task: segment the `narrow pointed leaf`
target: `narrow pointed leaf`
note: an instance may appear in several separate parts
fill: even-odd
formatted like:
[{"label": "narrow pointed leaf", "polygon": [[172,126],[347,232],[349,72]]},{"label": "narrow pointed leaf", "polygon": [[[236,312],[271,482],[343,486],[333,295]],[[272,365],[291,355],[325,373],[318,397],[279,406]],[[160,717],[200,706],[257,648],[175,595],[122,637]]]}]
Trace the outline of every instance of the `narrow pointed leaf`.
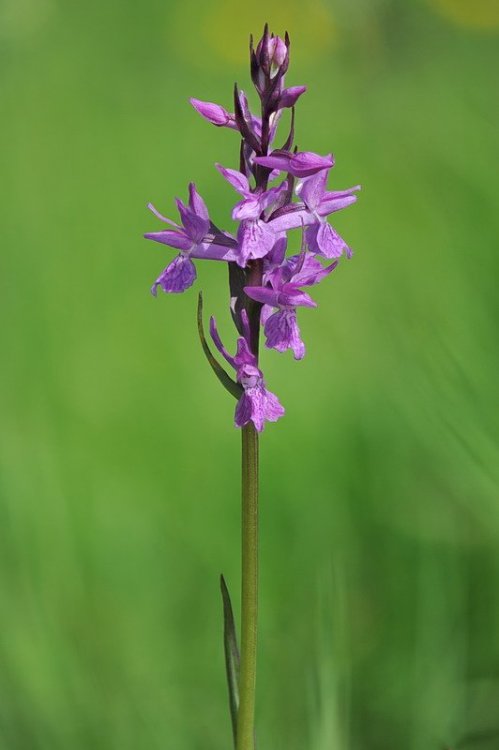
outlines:
[{"label": "narrow pointed leaf", "polygon": [[224,625],[224,646],[230,710],[234,744],[235,749],[237,745],[237,717],[239,706],[239,682],[240,660],[234,618],[229,592],[223,574],[220,578],[221,591],[223,603]]},{"label": "narrow pointed leaf", "polygon": [[209,347],[204,333],[203,318],[203,305],[202,294],[200,291],[198,299],[197,320],[199,336],[204,353],[215,374],[224,387],[237,399],[239,399],[243,391],[242,387],[229,376],[213,355]]}]

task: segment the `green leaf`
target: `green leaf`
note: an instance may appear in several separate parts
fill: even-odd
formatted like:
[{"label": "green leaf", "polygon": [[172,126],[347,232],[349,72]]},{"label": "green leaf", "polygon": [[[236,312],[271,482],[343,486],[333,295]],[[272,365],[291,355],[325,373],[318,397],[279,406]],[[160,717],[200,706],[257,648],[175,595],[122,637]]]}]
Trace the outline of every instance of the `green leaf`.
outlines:
[{"label": "green leaf", "polygon": [[202,347],[205,355],[216,376],[229,393],[230,393],[237,399],[239,399],[243,391],[242,387],[228,375],[213,355],[209,347],[204,333],[203,320],[203,303],[202,294],[200,291],[198,299],[197,317],[198,331]]},{"label": "green leaf", "polygon": [[239,706],[239,681],[240,659],[232,607],[229,592],[223,575],[221,575],[220,582],[223,602],[224,624],[224,644],[226,671],[229,695],[229,701],[234,744],[235,749],[237,745],[237,717]]}]

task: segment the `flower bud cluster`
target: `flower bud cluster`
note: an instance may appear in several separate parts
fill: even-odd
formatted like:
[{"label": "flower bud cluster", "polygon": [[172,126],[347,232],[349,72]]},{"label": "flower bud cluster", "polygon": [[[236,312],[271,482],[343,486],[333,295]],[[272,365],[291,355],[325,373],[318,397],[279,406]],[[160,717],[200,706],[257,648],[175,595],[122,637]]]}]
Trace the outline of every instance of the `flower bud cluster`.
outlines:
[{"label": "flower bud cluster", "polygon": [[[351,250],[327,220],[331,214],[354,203],[359,186],[340,191],[327,190],[328,175],[335,163],[332,154],[322,155],[294,148],[295,106],[306,86],[285,87],[285,76],[288,70],[290,42],[287,33],[284,39],[272,35],[267,26],[256,48],[250,40],[251,77],[260,101],[259,114],[252,113],[246,94],[235,85],[233,113],[218,104],[191,98],[192,107],[209,123],[237,131],[241,139],[239,169],[216,165],[221,175],[240,196],[232,211],[232,217],[238,224],[237,232],[232,233],[219,229],[210,218],[207,207],[193,183],[189,184],[189,197],[187,205],[177,198],[180,224],[166,218],[150,203],[148,208],[169,228],[145,234],[146,238],[177,249],[178,253],[153,284],[152,292],[180,293],[191,287],[196,278],[195,259],[225,261],[229,266],[231,313],[239,334],[236,354],[233,358],[223,346],[213,319],[209,330],[216,348],[233,368],[241,393],[235,413],[235,424],[240,427],[250,422],[261,432],[266,421],[275,421],[285,412],[276,396],[267,390],[259,364],[258,346],[260,327],[263,327],[267,348],[282,352],[290,349],[297,360],[303,358],[305,350],[297,320],[297,308],[317,305],[304,289],[316,285],[336,268],[341,256],[351,257]],[[275,145],[279,125],[285,109],[291,109],[290,124],[286,139],[280,147]],[[302,228],[301,248],[295,254],[287,255],[288,231]]]}]

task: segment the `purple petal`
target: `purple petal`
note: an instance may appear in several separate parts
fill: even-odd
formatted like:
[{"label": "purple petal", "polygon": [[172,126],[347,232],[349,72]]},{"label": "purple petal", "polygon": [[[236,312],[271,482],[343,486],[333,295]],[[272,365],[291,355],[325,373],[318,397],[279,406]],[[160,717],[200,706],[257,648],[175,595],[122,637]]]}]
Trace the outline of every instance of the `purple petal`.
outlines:
[{"label": "purple petal", "polygon": [[361,189],[359,185],[344,191],[326,192],[322,198],[317,213],[322,216],[326,216],[334,212],[342,209],[356,202],[357,196],[352,193]]},{"label": "purple petal", "polygon": [[276,233],[283,232],[315,223],[317,220],[305,207],[302,203],[290,204],[277,211],[275,217],[271,219],[268,223]]},{"label": "purple petal", "polygon": [[310,296],[293,285],[289,284],[285,284],[281,288],[273,289],[268,287],[250,286],[244,287],[244,291],[250,298],[262,303],[276,307],[294,307],[298,306],[311,307],[318,306]]},{"label": "purple petal", "polygon": [[209,122],[219,127],[228,127],[232,129],[238,130],[235,120],[234,115],[230,113],[221,106],[214,103],[201,101],[191,97],[190,102],[192,105],[201,116]]},{"label": "purple petal", "polygon": [[197,191],[195,184],[191,182],[189,185],[189,206],[193,213],[194,213],[201,218],[209,221],[209,216],[207,208],[205,203]]},{"label": "purple petal", "polygon": [[249,342],[251,337],[251,333],[249,319],[246,309],[242,308],[240,313],[243,330],[243,337]]},{"label": "purple petal", "polygon": [[203,241],[203,242],[192,247],[189,254],[191,257],[206,260],[215,260],[231,262],[236,262],[239,256],[239,254],[236,249],[228,246],[219,244],[214,241]]},{"label": "purple petal", "polygon": [[278,266],[282,264],[284,260],[287,247],[287,237],[283,236],[276,240],[272,249],[270,253],[266,258],[266,268],[270,268],[273,266]]},{"label": "purple petal", "polygon": [[320,204],[325,192],[329,171],[325,169],[316,174],[304,179],[297,184],[295,192],[305,204],[310,211],[315,211]]},{"label": "purple petal", "polygon": [[252,421],[257,432],[262,432],[266,421],[275,422],[285,413],[284,409],[274,394],[266,390],[262,384],[258,386],[245,390],[236,407],[235,416],[235,426],[242,427]]},{"label": "purple petal", "polygon": [[299,306],[311,308],[317,307],[317,303],[305,292],[301,291],[295,284],[284,284],[281,288],[281,295],[280,293],[281,300],[280,304],[283,305],[295,307]]},{"label": "purple petal", "polygon": [[260,318],[260,322],[262,326],[264,326],[268,319],[274,312],[274,308],[270,305],[268,305],[264,304],[261,310]]},{"label": "purple petal", "polygon": [[334,160],[331,154],[324,157],[312,152],[299,152],[295,154],[291,154],[281,151],[274,151],[271,155],[264,157],[255,157],[255,162],[270,169],[277,169],[288,172],[297,177],[306,177],[312,175],[321,170],[331,168],[334,164]]},{"label": "purple petal", "polygon": [[279,103],[278,104],[279,108],[286,108],[293,107],[300,96],[307,90],[307,86],[297,86],[284,89],[279,99]]},{"label": "purple petal", "polygon": [[260,376],[257,380],[255,385],[251,387],[246,387],[236,407],[235,414],[235,425],[238,427],[243,427],[251,421],[259,433],[263,430],[266,421],[275,422],[285,413],[284,409],[275,395],[266,389],[260,374]]},{"label": "purple petal", "polygon": [[192,240],[182,231],[165,230],[160,232],[146,233],[144,236],[145,238],[185,251],[190,249],[192,245]]},{"label": "purple petal", "polygon": [[237,341],[237,351],[234,360],[237,366],[240,367],[244,365],[249,365],[253,368],[259,373],[259,372],[256,368],[256,358],[254,354],[250,350],[248,341],[243,337],[239,337]]},{"label": "purple petal", "polygon": [[311,253],[306,253],[300,269],[295,271],[298,267],[301,256],[297,255],[289,257],[287,263],[291,271],[291,278],[293,285],[300,286],[311,286],[317,284],[337,267],[338,261],[334,262],[328,266],[324,267]]},{"label": "purple petal", "polygon": [[254,162],[273,170],[278,170],[282,172],[290,172],[291,154],[284,152],[279,153],[278,151],[274,151],[272,155],[261,157],[255,157]]},{"label": "purple petal", "polygon": [[251,419],[253,410],[253,406],[251,398],[246,392],[244,392],[236,405],[235,416],[235,427],[242,427],[249,423]]},{"label": "purple petal", "polygon": [[327,223],[323,223],[318,227],[316,243],[320,254],[327,258],[338,258],[345,252],[348,258],[351,254],[351,251],[338,233]]},{"label": "purple petal", "polygon": [[254,300],[273,307],[277,307],[279,304],[279,291],[268,287],[254,286],[246,286],[244,289],[245,294],[249,297]]},{"label": "purple petal", "polygon": [[269,317],[265,325],[264,330],[266,337],[266,347],[274,349],[282,353],[288,349],[293,351],[295,360],[302,359],[305,354],[305,347],[300,335],[300,331],[296,319],[296,310],[281,310]]},{"label": "purple petal", "polygon": [[230,365],[236,369],[236,363],[234,358],[228,352],[224,346],[219,335],[217,327],[215,318],[211,315],[210,322],[210,334],[213,341],[217,349],[222,355]]},{"label": "purple petal", "polygon": [[317,243],[317,236],[320,223],[316,221],[311,225],[306,227],[304,233],[304,237],[306,245],[312,254],[322,254],[320,249]]},{"label": "purple petal", "polygon": [[194,244],[200,244],[210,228],[210,221],[196,214],[179,199],[176,200],[176,201],[183,225],[186,233],[191,239]]},{"label": "purple petal", "polygon": [[147,208],[158,218],[162,221],[178,229],[180,229],[179,225],[162,215],[155,207],[152,203],[148,203]]},{"label": "purple petal", "polygon": [[288,186],[287,180],[286,180],[278,186],[271,188],[263,193],[260,197],[260,202],[261,210],[265,210],[274,203],[279,200],[282,195],[286,193]]},{"label": "purple petal", "polygon": [[285,414],[285,409],[280,403],[276,395],[268,390],[265,390],[265,420],[271,422],[275,422],[281,417]]},{"label": "purple petal", "polygon": [[291,173],[298,177],[305,177],[310,176],[321,170],[328,169],[334,166],[334,160],[332,154],[323,157],[312,152],[298,152],[292,156],[292,168]]},{"label": "purple petal", "polygon": [[232,218],[237,221],[240,221],[250,219],[257,220],[262,212],[261,200],[259,196],[255,195],[250,195],[252,196],[237,203],[232,212]]},{"label": "purple petal", "polygon": [[219,164],[216,164],[216,168],[235,190],[246,197],[250,194],[250,188],[248,180],[245,175],[238,171],[228,168],[226,168]]},{"label": "purple petal", "polygon": [[157,287],[160,285],[164,292],[169,293],[180,293],[184,291],[192,285],[196,278],[196,271],[193,263],[187,256],[178,255],[165,269],[152,286],[151,291],[155,297],[157,293]]},{"label": "purple petal", "polygon": [[240,266],[245,267],[248,260],[265,257],[272,249],[276,238],[274,233],[270,226],[262,221],[253,221],[245,221],[240,224],[237,235],[240,250],[239,257],[237,261]]}]

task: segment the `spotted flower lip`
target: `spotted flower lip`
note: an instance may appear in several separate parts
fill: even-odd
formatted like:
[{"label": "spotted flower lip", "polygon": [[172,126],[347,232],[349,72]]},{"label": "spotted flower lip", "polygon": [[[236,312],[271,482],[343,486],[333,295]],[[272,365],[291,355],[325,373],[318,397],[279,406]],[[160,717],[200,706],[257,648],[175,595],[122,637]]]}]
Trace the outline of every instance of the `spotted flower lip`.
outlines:
[{"label": "spotted flower lip", "polygon": [[230,355],[224,346],[219,335],[214,316],[210,320],[210,334],[217,349],[229,364],[235,369],[237,382],[242,386],[243,391],[236,406],[234,419],[235,427],[242,427],[251,422],[258,432],[262,432],[267,421],[276,422],[285,412],[276,395],[267,390],[262,373],[258,366],[257,358],[251,350],[248,343],[249,333],[249,322],[246,314],[243,314],[244,335],[237,338],[237,350],[234,356]]},{"label": "spotted flower lip", "polygon": [[313,152],[303,152],[291,153],[281,150],[275,150],[270,155],[257,157],[255,159],[255,163],[273,170],[279,170],[283,172],[287,172],[297,178],[310,176],[322,170],[331,168],[334,164],[334,159],[331,153],[326,156],[321,156]]}]

